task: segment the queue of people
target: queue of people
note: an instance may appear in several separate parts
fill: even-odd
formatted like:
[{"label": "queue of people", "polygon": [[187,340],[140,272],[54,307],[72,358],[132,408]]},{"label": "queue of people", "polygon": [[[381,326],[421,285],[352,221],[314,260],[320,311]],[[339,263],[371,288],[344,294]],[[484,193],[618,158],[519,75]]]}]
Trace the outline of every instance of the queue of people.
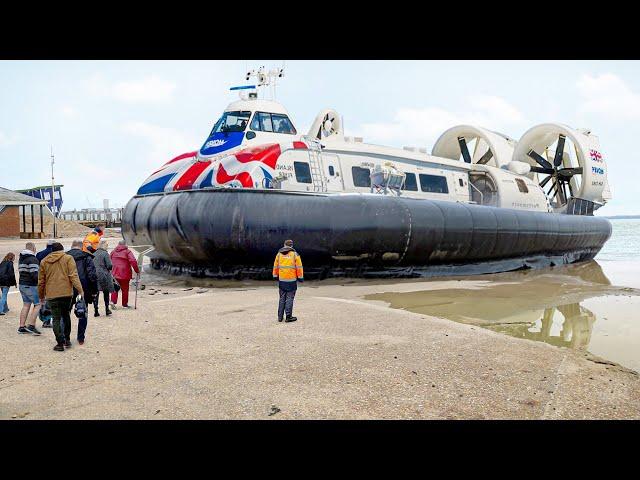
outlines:
[{"label": "queue of people", "polygon": [[66,253],[62,244],[53,240],[48,241],[46,248],[37,253],[34,242],[27,242],[18,259],[18,279],[16,279],[14,264],[16,256],[11,252],[5,255],[0,265],[0,315],[6,315],[9,311],[7,300],[10,288],[17,287],[22,297],[23,306],[19,316],[18,334],[42,335],[35,325],[39,313],[47,313],[40,316],[44,327],[52,327],[56,341],[54,350],[61,351],[71,347],[71,311],[77,318],[77,340],[80,345],[84,344],[87,327],[88,305],[94,305],[94,317],[99,317],[99,294],[102,293],[106,316],[110,316],[117,301],[117,290],[123,290],[122,307],[128,308],[128,288],[133,272],[140,273],[137,261],[123,239],[109,255],[107,241],[100,239],[104,231],[99,227],[88,234],[83,241],[76,239]]}]

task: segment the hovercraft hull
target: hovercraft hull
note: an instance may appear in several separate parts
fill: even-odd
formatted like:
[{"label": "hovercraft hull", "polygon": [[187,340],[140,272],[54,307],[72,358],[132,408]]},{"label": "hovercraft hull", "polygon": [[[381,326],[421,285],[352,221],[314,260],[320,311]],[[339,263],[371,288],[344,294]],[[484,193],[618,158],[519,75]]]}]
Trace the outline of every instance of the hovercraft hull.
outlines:
[{"label": "hovercraft hull", "polygon": [[225,278],[270,278],[273,258],[285,239],[292,238],[304,261],[306,278],[337,276],[423,276],[489,273],[570,263],[592,259],[611,235],[611,224],[605,218],[526,211],[450,202],[366,194],[317,194],[262,190],[216,188],[136,196],[125,207],[122,231],[127,243],[137,245],[153,245],[152,265],[174,272]]}]

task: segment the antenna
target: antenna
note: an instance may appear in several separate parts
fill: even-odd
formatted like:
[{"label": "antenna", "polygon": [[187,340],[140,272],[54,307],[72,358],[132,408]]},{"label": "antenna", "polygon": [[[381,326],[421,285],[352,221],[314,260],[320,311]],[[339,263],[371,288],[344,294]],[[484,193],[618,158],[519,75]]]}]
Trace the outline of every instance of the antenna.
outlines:
[{"label": "antenna", "polygon": [[256,70],[255,69],[247,71],[245,78],[248,82],[250,78],[255,77],[257,81],[257,84],[255,88],[266,87],[270,87],[271,95],[271,99],[275,101],[277,78],[284,78],[284,63],[281,69],[273,69],[268,71],[267,72],[263,66]]},{"label": "antenna", "polygon": [[51,193],[52,206],[51,208],[53,216],[53,238],[55,239],[57,236],[56,213],[55,194],[54,168],[54,163],[55,163],[52,144],[50,147],[51,157],[51,180],[52,184]]}]

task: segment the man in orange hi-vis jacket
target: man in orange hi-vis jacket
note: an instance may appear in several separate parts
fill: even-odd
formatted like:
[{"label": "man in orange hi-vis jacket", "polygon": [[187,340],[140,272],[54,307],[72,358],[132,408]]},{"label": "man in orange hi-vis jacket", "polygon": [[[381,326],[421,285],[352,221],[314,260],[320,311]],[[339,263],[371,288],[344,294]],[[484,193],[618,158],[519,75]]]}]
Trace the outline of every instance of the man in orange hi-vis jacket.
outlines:
[{"label": "man in orange hi-vis jacket", "polygon": [[286,311],[285,322],[293,322],[297,320],[297,317],[292,316],[294,298],[297,290],[297,282],[304,282],[303,269],[300,256],[293,248],[293,240],[285,240],[284,247],[280,249],[275,259],[273,269],[273,277],[279,279],[279,296],[278,319],[279,323],[283,321],[283,317]]},{"label": "man in orange hi-vis jacket", "polygon": [[99,226],[94,228],[90,233],[86,235],[83,241],[82,251],[87,252],[93,254],[97,250],[99,242],[104,232],[103,227]]}]

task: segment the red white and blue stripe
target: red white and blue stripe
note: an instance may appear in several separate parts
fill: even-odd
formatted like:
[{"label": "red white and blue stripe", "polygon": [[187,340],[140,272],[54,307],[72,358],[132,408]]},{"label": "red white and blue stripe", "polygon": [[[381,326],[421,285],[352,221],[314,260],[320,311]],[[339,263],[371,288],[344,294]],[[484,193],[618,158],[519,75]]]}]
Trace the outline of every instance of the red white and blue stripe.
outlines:
[{"label": "red white and blue stripe", "polygon": [[146,179],[138,191],[137,195],[222,186],[242,188],[266,188],[275,175],[276,165],[279,157],[287,150],[293,150],[308,149],[307,143],[300,141],[266,144],[247,148],[214,159],[202,159],[197,157],[197,152],[189,152],[174,158]]}]

